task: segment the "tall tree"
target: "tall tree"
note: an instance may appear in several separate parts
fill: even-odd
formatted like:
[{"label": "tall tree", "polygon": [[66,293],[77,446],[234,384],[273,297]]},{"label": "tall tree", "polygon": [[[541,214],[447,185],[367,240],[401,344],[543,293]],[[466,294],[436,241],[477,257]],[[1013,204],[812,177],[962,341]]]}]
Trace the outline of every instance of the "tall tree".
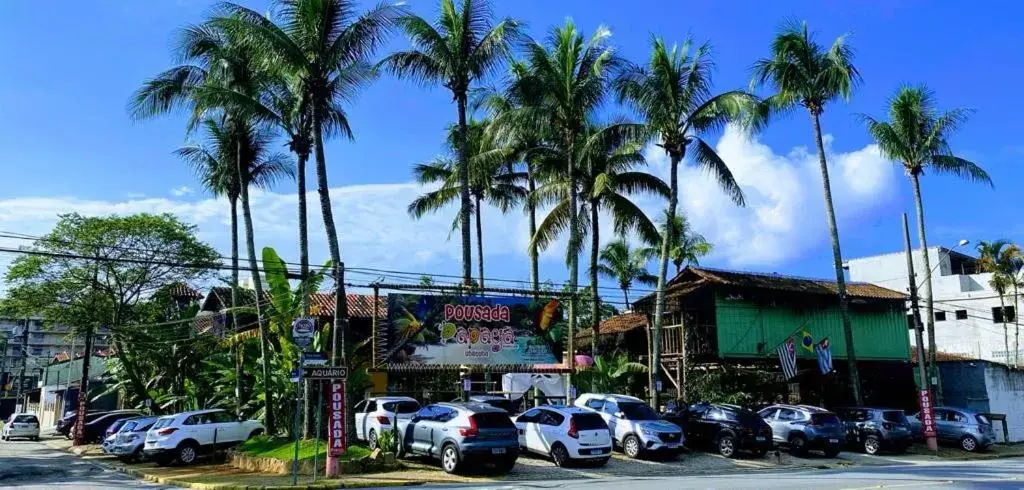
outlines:
[{"label": "tall tree", "polygon": [[[1024,260],[1024,256],[1019,248],[1007,240],[1002,239],[991,242],[981,240],[977,245],[977,251],[979,255],[979,266],[982,271],[992,273],[990,285],[997,293],[1000,299],[1002,321],[1004,332],[1004,343],[1007,361],[1009,364],[1010,353],[1008,327],[1008,314],[1005,303],[1005,295],[1012,288],[1016,287],[1015,271],[1020,268],[1020,263]],[[1015,321],[1018,314],[1015,307],[1014,315]]]},{"label": "tall tree", "polygon": [[955,109],[940,113],[934,105],[934,92],[922,86],[901,88],[889,101],[889,121],[879,121],[868,116],[862,116],[870,133],[884,156],[901,164],[912,184],[916,209],[920,248],[925,277],[924,284],[925,315],[928,333],[928,360],[931,371],[930,377],[937,377],[935,331],[933,308],[932,275],[925,229],[923,201],[920,188],[920,178],[927,169],[939,174],[951,174],[965,179],[993,185],[989,175],[978,165],[966,159],[954,155],[948,144],[948,139],[966,120],[969,111],[965,109]]},{"label": "tall tree", "polygon": [[489,3],[485,0],[463,0],[460,6],[456,7],[454,0],[441,0],[439,17],[433,25],[422,17],[411,14],[403,16],[397,22],[413,44],[412,50],[393,53],[381,63],[385,68],[400,77],[413,79],[425,85],[440,84],[450,90],[458,111],[458,136],[457,153],[460,190],[460,226],[462,241],[463,282],[468,285],[472,277],[470,231],[471,198],[470,187],[467,109],[469,93],[475,83],[499,66],[509,53],[512,42],[519,36],[520,23],[508,17],[495,24]]},{"label": "tall tree", "polygon": [[783,26],[772,42],[769,57],[755,61],[752,85],[770,84],[777,90],[775,94],[766,99],[767,107],[775,111],[789,110],[801,104],[808,112],[812,122],[822,181],[827,220],[832,246],[840,310],[842,318],[850,382],[856,403],[863,403],[847,295],[840,243],[820,122],[820,117],[828,103],[838,98],[848,99],[854,88],[860,81],[860,76],[853,64],[853,52],[842,35],[827,49],[816,42],[805,23],[791,23]]},{"label": "tall tree", "polygon": [[681,211],[676,211],[671,228],[668,222],[668,214],[666,209],[665,214],[658,224],[660,229],[667,230],[669,238],[669,256],[676,269],[677,274],[681,271],[684,265],[689,264],[699,265],[699,260],[713,251],[713,245],[704,236],[694,231],[689,221]]},{"label": "tall tree", "polygon": [[[358,90],[377,77],[369,59],[385,41],[400,11],[395,5],[380,4],[361,14],[357,13],[356,2],[352,0],[278,0],[276,10],[278,23],[256,11],[231,3],[220,4],[222,14],[213,19],[212,23],[243,38],[265,63],[301,80],[303,98],[308,106],[316,163],[317,189],[334,275],[335,314],[331,330],[333,338],[331,351],[334,363],[343,362],[347,351],[345,345],[348,334],[348,314],[345,290],[344,271],[328,183],[324,139],[338,133],[351,139],[352,131],[342,104],[354,102]],[[345,400],[351,406],[351,396]]]},{"label": "tall tree", "polygon": [[[678,167],[688,153],[695,163],[716,178],[719,185],[737,205],[744,205],[743,194],[727,165],[701,135],[712,130],[719,129],[727,123],[738,121],[756,107],[759,101],[747,92],[736,90],[713,95],[711,84],[711,72],[713,68],[709,44],[701,44],[690,54],[692,44],[689,40],[682,45],[668,48],[662,39],[654,38],[651,55],[646,66],[634,66],[624,72],[614,83],[621,100],[630,104],[642,115],[650,133],[657,138],[657,145],[665,151],[670,160],[669,197],[665,215],[667,224],[675,223],[675,215],[678,204]],[[665,307],[665,291],[673,233],[666,229],[661,236],[657,289],[652,334],[652,368],[648,371],[653,404],[657,406],[657,393],[655,389],[659,375],[661,332]]]},{"label": "tall tree", "polygon": [[[484,138],[489,121],[469,122],[467,146],[467,162],[470,168],[470,194],[473,199],[471,207],[475,214],[478,255],[478,283],[482,288],[485,284],[483,258],[482,208],[485,203],[497,207],[504,213],[526,197],[526,190],[519,185],[523,175],[514,171],[513,165],[516,154],[514,149],[490,146],[493,141]],[[431,184],[440,186],[416,198],[407,208],[411,216],[418,218],[447,206],[459,199],[461,188],[459,162],[455,159],[442,157],[427,163],[419,164],[414,167],[415,179],[422,184]],[[449,130],[448,145],[451,153],[458,155],[457,146],[460,132],[454,124]],[[461,211],[453,222],[452,231],[461,227]]]},{"label": "tall tree", "polygon": [[[582,226],[579,217],[579,150],[576,146],[587,128],[590,119],[605,101],[609,80],[622,63],[607,42],[612,33],[601,25],[587,41],[570,19],[562,26],[554,29],[544,43],[533,41],[526,46],[525,63],[528,73],[513,81],[512,92],[533,94],[528,103],[495,119],[503,133],[533,129],[551,137],[551,147],[563,155],[565,193],[568,199],[560,226],[569,230],[567,266],[569,270],[569,290],[575,292],[578,288],[578,252],[581,248]],[[575,330],[577,313],[575,297],[570,302],[568,319],[571,331]],[[541,234],[541,224],[534,239]]]},{"label": "tall tree", "polygon": [[629,291],[635,281],[650,286],[656,285],[657,277],[649,273],[646,268],[648,261],[657,255],[655,248],[646,247],[632,248],[624,236],[606,244],[600,253],[600,262],[597,267],[598,272],[608,278],[616,281],[623,292],[626,310],[630,308]]},{"label": "tall tree", "polygon": [[[630,195],[645,194],[668,197],[669,190],[663,181],[652,174],[635,169],[646,164],[640,143],[632,142],[626,137],[632,128],[626,124],[615,124],[603,128],[587,127],[574,147],[577,151],[579,170],[578,188],[563,172],[562,164],[567,158],[563,152],[557,151],[549,155],[546,173],[552,177],[534,193],[533,199],[539,204],[554,206],[539,226],[533,239],[540,249],[545,249],[554,239],[568,228],[569,216],[573,211],[570,191],[578,192],[578,214],[584,217],[577,231],[576,249],[567,250],[571,257],[577,257],[581,251],[583,238],[589,235],[591,256],[589,266],[591,289],[598,292],[600,241],[600,215],[603,208],[611,213],[615,230],[621,234],[634,230],[648,241],[656,241],[659,235],[655,226],[640,208],[630,200]],[[600,321],[600,294],[593,294],[591,317],[594,334],[592,338],[592,354],[596,355]]]},{"label": "tall tree", "polygon": [[[182,60],[182,64],[168,70],[145,82],[130,101],[130,112],[137,118],[151,117],[184,106],[192,111],[187,130],[192,131],[209,111],[218,112],[224,116],[224,126],[232,136],[236,149],[234,153],[236,178],[240,182],[244,181],[248,158],[255,156],[252,147],[246,147],[253,133],[254,121],[248,114],[232,104],[227,105],[210,94],[232,91],[253,98],[257,97],[266,82],[266,75],[257,58],[258,52],[240,34],[212,21],[182,29],[176,55]],[[239,185],[239,199],[242,205],[249,268],[257,298],[262,298],[262,280],[256,257],[247,185]],[[263,378],[270,379],[270,350],[267,330],[258,300],[256,304],[260,338]],[[269,397],[264,397],[265,424],[269,433],[274,427]],[[232,285],[232,303],[237,305],[237,283]]]}]

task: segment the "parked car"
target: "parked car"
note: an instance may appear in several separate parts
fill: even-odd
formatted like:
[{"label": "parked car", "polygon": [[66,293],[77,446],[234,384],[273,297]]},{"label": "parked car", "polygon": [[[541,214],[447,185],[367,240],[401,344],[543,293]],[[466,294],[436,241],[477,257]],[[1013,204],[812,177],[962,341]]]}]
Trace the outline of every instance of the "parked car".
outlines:
[{"label": "parked car", "polygon": [[[60,435],[62,435],[69,439],[73,438],[73,431],[77,418],[77,413],[73,411],[68,413],[55,424],[55,432]],[[107,411],[86,411],[86,423],[87,423],[102,415],[107,413]]]},{"label": "parked car", "polygon": [[114,436],[122,427],[129,418],[125,418],[116,421],[107,428],[104,435],[102,443],[102,451],[106,454],[110,454],[109,450],[114,441]]},{"label": "parked car", "polygon": [[400,441],[400,455],[420,455],[440,459],[443,470],[448,473],[457,473],[476,465],[491,465],[497,473],[508,473],[514,466],[519,454],[519,442],[516,427],[505,411],[483,403],[438,403],[422,407],[410,420],[398,419]]},{"label": "parked car", "polygon": [[469,397],[469,402],[480,403],[484,403],[506,411],[510,415],[516,414],[522,412],[523,399],[521,398],[514,400],[501,396],[495,395],[473,395]]},{"label": "parked car", "polygon": [[264,432],[266,428],[257,420],[240,421],[233,415],[223,410],[201,410],[160,417],[147,432],[143,449],[144,454],[158,464],[166,465],[176,461],[185,465],[195,462],[199,454],[213,452],[214,450],[228,448]]},{"label": "parked car", "polygon": [[840,453],[845,437],[845,427],[836,414],[819,407],[804,405],[773,405],[757,412],[772,429],[773,439],[776,444],[787,446],[793,455],[803,456],[810,450],[822,450],[826,457],[835,457]]},{"label": "parked car", "polygon": [[94,418],[90,421],[88,415],[83,430],[83,440],[87,443],[101,443],[106,436],[107,429],[116,422],[126,419],[138,417],[143,415],[142,411],[132,410],[120,410],[116,411],[111,411]]},{"label": "parked car", "polygon": [[683,426],[688,444],[693,448],[700,446],[711,447],[721,455],[728,458],[735,457],[740,450],[751,451],[756,457],[761,457],[774,447],[772,428],[756,413],[738,406],[729,404],[712,404],[703,402],[689,406],[684,414]]},{"label": "parked car", "polygon": [[366,441],[371,449],[376,448],[378,435],[385,430],[392,430],[395,417],[409,419],[421,408],[419,402],[409,397],[397,396],[395,397],[383,397],[369,398],[358,403],[354,408],[357,440]]},{"label": "parked car", "polygon": [[882,450],[890,450],[896,453],[903,453],[912,444],[912,436],[908,420],[902,410],[882,408],[864,407],[848,407],[835,410],[846,429],[846,443],[870,455],[876,454]]},{"label": "parked car", "polygon": [[[992,424],[986,416],[966,409],[947,407],[934,407],[936,435],[938,440],[957,443],[964,450],[970,452],[984,450],[996,441]],[[920,413],[908,417],[912,434],[919,439],[923,437]]]},{"label": "parked car", "polygon": [[27,438],[34,441],[39,441],[39,421],[35,414],[31,413],[15,413],[11,414],[3,426],[2,432],[0,432],[0,440],[8,441],[15,437]]},{"label": "parked car", "polygon": [[154,416],[136,418],[127,420],[118,432],[114,434],[114,438],[108,453],[113,455],[124,462],[131,462],[143,460],[145,457],[143,452],[143,448],[147,432],[159,418]]},{"label": "parked car", "polygon": [[575,400],[575,406],[592,410],[599,414],[608,426],[614,443],[622,448],[623,453],[632,458],[640,458],[649,453],[659,452],[674,455],[682,451],[684,438],[682,429],[677,425],[661,419],[660,415],[638,398],[624,395],[585,393]]},{"label": "parked car", "polygon": [[578,462],[593,463],[600,466],[606,464],[611,457],[612,445],[610,430],[600,415],[586,408],[548,405],[531,409],[512,419],[518,431],[519,447],[523,450],[550,457],[557,466],[566,466]]}]

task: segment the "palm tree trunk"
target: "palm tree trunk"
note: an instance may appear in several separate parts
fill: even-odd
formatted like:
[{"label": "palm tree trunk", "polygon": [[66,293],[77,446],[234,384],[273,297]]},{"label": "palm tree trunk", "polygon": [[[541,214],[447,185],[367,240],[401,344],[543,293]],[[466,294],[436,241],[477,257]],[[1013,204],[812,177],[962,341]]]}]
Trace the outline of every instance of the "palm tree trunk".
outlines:
[{"label": "palm tree trunk", "polygon": [[678,153],[670,152],[670,176],[669,180],[670,192],[668,205],[666,213],[666,224],[663,233],[659,261],[654,318],[649,339],[650,363],[648,371],[648,381],[652,407],[658,409],[658,394],[656,389],[659,373],[661,347],[660,343],[665,307],[665,294],[671,238],[673,232],[678,196],[678,167],[685,153],[685,146],[683,146]]},{"label": "palm tree trunk", "polygon": [[463,281],[465,285],[470,285],[472,278],[471,266],[470,209],[469,174],[467,149],[468,131],[466,116],[467,94],[456,92],[458,109],[459,141],[458,155],[460,194],[460,226],[462,238]]},{"label": "palm tree trunk", "polygon": [[1019,337],[1019,301],[1018,303],[1019,293],[1016,274],[1012,277],[1014,289],[1014,316],[1015,332],[1014,365],[1018,367],[1020,362]]},{"label": "palm tree trunk", "polygon": [[[237,196],[229,196],[231,211],[231,255],[232,271],[231,294],[231,308],[232,328],[228,333],[235,336],[239,327],[236,310],[237,302],[239,267],[238,252],[238,227],[237,204]],[[240,417],[243,404],[241,379],[242,375],[242,346],[236,342],[232,342],[232,350],[235,354],[235,417]]]},{"label": "palm tree trunk", "polygon": [[1004,344],[1005,350],[1006,364],[1009,365],[1010,351],[1009,347],[1008,328],[1005,303],[1004,300],[1004,296],[1001,292],[999,295],[1000,300],[1002,317],[1002,321],[1004,329]]},{"label": "palm tree trunk", "polygon": [[623,286],[622,290],[624,295],[625,307],[628,310],[630,307],[629,299],[628,294],[628,288]]},{"label": "palm tree trunk", "polygon": [[[254,235],[248,189],[248,173],[244,167],[242,155],[242,144],[239,140],[236,149],[236,168],[244,220],[246,247],[250,271],[253,280],[257,321],[260,337],[261,361],[264,380],[264,387],[266,391],[270,378],[269,357],[271,353],[269,346],[269,333],[263,317],[261,305],[263,298],[262,280],[257,262],[254,241]],[[264,393],[264,423],[267,434],[275,434],[274,425],[271,393]]]},{"label": "palm tree trunk", "polygon": [[[932,273],[925,230],[923,204],[920,188],[919,175],[912,173],[910,177],[913,188],[916,209],[920,248],[925,277],[924,283],[923,296],[925,303],[925,319],[928,341],[927,370],[929,378],[936,379],[939,375],[936,362],[937,349],[936,347],[934,315],[933,311],[934,303],[932,289]],[[935,396],[936,403],[942,403],[942,398],[941,382],[935,386]],[[917,278],[909,278],[914,282]],[[919,362],[925,362],[923,358]]]},{"label": "palm tree trunk", "polygon": [[[323,124],[319,106],[313,104],[313,128],[316,159],[317,189],[334,273],[335,283],[334,296],[335,308],[332,331],[332,360],[335,365],[342,365],[346,359],[345,349],[348,332],[348,315],[344,276],[344,266],[341,261],[340,248],[331,205],[323,143]],[[355,430],[353,406],[353,397],[345,396],[346,424],[349,440],[354,440]]]},{"label": "palm tree trunk", "polygon": [[857,367],[853,333],[848,308],[848,300],[846,291],[845,276],[843,270],[839,236],[836,221],[825,154],[822,140],[819,116],[817,112],[812,111],[811,113],[822,178],[823,190],[829,231],[832,244],[834,262],[839,300],[839,306],[842,319],[850,382],[855,402],[859,405],[863,404],[860,386],[859,372]]},{"label": "palm tree trunk", "polygon": [[600,297],[598,287],[598,265],[599,243],[599,208],[598,203],[595,199],[591,199],[591,234],[590,279],[593,296],[592,307],[592,328],[593,332],[592,339],[591,352],[594,357],[599,354],[598,346],[599,344],[598,339],[600,324]]},{"label": "palm tree trunk", "polygon": [[529,248],[530,264],[530,279],[535,301],[539,295],[539,256],[537,246],[532,239],[536,234],[537,229],[536,218],[536,206],[532,201],[532,197],[535,191],[536,183],[532,174],[532,166],[527,162],[529,200],[527,204],[528,210],[528,220],[530,237],[531,237]]},{"label": "palm tree trunk", "polygon": [[[577,245],[579,241],[578,212],[578,201],[574,154],[574,135],[568,133],[565,140],[567,151],[567,175],[569,184],[569,225],[570,229],[568,247],[569,289],[571,293],[568,311],[568,319],[569,331],[567,337],[567,349],[568,359],[564,361],[572,369],[575,363],[575,345],[577,296],[578,280],[578,262]],[[569,382],[571,386],[571,373]]]},{"label": "palm tree trunk", "polygon": [[483,288],[484,284],[483,244],[482,239],[481,201],[480,196],[475,196],[475,224],[477,239],[478,261],[479,287]]},{"label": "palm tree trunk", "polygon": [[[298,203],[300,266],[303,287],[300,300],[302,305],[302,315],[308,317],[310,314],[309,295],[311,291],[307,291],[309,269],[308,248],[308,229],[306,183],[306,165],[309,154],[301,151],[297,156],[297,181]],[[310,383],[306,381],[303,408],[303,420],[302,433],[304,438],[310,438],[313,428],[313,419],[312,388]]]}]

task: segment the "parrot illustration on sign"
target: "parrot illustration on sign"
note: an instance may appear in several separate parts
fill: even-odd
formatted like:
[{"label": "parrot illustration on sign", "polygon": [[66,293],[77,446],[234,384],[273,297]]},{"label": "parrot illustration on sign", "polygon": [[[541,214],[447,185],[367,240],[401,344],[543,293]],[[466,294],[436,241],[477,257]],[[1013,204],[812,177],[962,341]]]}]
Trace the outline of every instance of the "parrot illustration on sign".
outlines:
[{"label": "parrot illustration on sign", "polygon": [[552,299],[539,311],[539,320],[538,322],[540,330],[544,331],[550,327],[556,313],[560,304],[557,299]]},{"label": "parrot illustration on sign", "polygon": [[441,324],[440,333],[441,342],[445,343],[454,338],[456,334],[456,324],[449,322]]}]

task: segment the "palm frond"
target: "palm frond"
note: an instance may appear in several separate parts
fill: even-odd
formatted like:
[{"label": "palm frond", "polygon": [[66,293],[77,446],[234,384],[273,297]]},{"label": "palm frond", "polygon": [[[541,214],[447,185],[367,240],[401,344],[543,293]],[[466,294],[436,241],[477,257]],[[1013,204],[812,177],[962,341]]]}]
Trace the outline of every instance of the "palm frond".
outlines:
[{"label": "palm frond", "polygon": [[702,139],[698,138],[692,138],[690,145],[692,158],[707,172],[711,174],[717,181],[722,190],[725,191],[736,205],[741,206],[745,206],[745,199],[741,188],[734,178],[731,171],[713,148]]}]

